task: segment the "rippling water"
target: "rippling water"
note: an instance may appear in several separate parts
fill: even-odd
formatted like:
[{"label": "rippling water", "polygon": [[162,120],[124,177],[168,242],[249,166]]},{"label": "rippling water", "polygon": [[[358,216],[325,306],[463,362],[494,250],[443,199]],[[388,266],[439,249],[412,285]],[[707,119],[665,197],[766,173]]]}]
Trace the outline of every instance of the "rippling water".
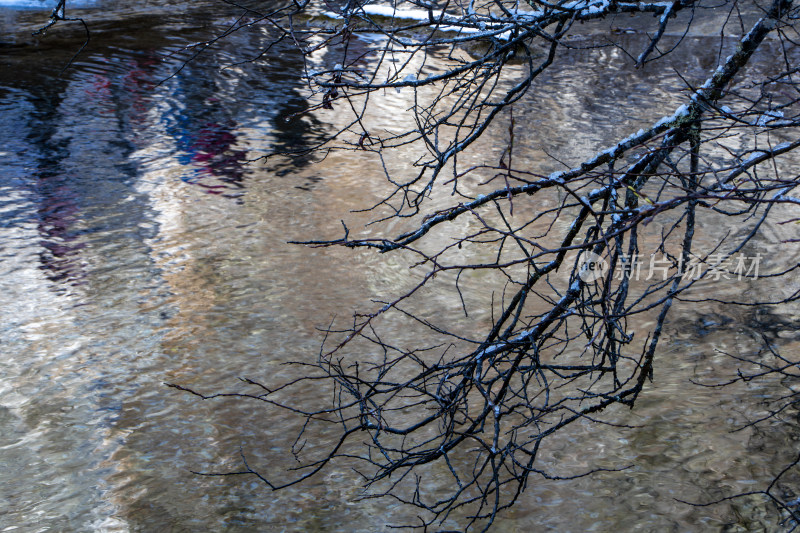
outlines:
[{"label": "rippling water", "polygon": [[[317,329],[337,314],[346,316],[372,298],[406,286],[413,278],[399,261],[331,250],[308,250],[286,245],[287,240],[337,232],[339,217],[377,197],[380,185],[361,164],[334,155],[319,166],[298,162],[247,163],[268,151],[313,144],[336,118],[323,114],[285,120],[306,105],[297,55],[287,48],[257,63],[237,64],[257,54],[269,31],[265,26],[238,34],[184,66],[187,45],[213,36],[213,21],[231,22],[236,14],[219,2],[142,2],[105,2],[102,10],[79,10],[93,28],[91,45],[61,72],[84,39],[81,28],[57,25],[40,41],[29,36],[48,14],[38,10],[0,9],[0,249],[0,531],[377,531],[409,511],[382,502],[357,502],[357,477],[343,466],[287,492],[272,493],[250,478],[199,478],[190,471],[238,469],[240,448],[273,477],[292,465],[285,452],[299,426],[294,417],[240,402],[202,402],[164,387],[166,381],[212,390],[230,388],[238,376],[277,381],[291,376],[282,361],[315,359],[321,338]],[[789,421],[762,431],[731,432],[747,415],[735,392],[686,387],[686,379],[710,378],[736,366],[713,348],[756,350],[758,329],[768,331],[787,350],[796,350],[798,314],[767,318],[750,312],[686,309],[677,311],[665,340],[660,377],[633,413],[618,412],[619,419],[642,428],[625,431],[587,425],[563,435],[544,462],[557,470],[633,464],[632,470],[567,483],[543,482],[530,486],[520,504],[499,523],[498,531],[578,531],[722,529],[724,523],[775,529],[775,519],[758,500],[700,509],[678,504],[673,498],[704,499],[764,482],[794,452],[798,431]],[[570,132],[569,152],[579,158],[630,127],[659,117],[641,115],[636,104],[658,100],[667,110],[679,103],[678,82],[650,70],[613,79],[614,50],[575,52],[574,68],[596,64],[595,75],[577,79],[569,67],[541,79],[550,90],[527,101],[516,111],[536,129],[522,156],[536,161],[565,148],[563,132]],[[388,95],[375,122],[386,127],[407,104],[400,95]],[[677,57],[688,73],[703,76],[715,57]],[[757,242],[764,251],[774,250],[790,229],[775,227]],[[742,393],[768,394],[769,383]],[[458,309],[457,301],[432,301]]]}]

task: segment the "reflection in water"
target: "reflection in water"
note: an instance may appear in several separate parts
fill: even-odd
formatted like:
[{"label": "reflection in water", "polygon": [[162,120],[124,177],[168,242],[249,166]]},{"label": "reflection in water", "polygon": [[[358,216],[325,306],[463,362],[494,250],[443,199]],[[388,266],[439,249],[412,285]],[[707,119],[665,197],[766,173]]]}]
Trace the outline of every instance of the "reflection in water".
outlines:
[{"label": "reflection in water", "polygon": [[63,88],[63,84],[57,82],[53,93],[30,93],[29,98],[32,109],[27,127],[30,150],[36,156],[36,166],[31,177],[32,197],[37,204],[36,212],[37,228],[41,238],[39,243],[43,249],[39,254],[41,268],[51,281],[77,282],[83,275],[79,252],[86,245],[79,240],[80,231],[75,226],[80,217],[80,195],[79,184],[74,175],[67,174],[61,163],[69,154],[66,140],[58,138],[52,117],[58,114],[61,101],[58,90]]},{"label": "reflection in water", "polygon": [[[201,168],[196,171],[194,177],[184,177],[185,182],[205,187],[209,193],[222,194],[227,184],[234,188],[243,188],[242,180],[244,172],[243,164],[245,160],[246,151],[232,149],[237,137],[230,131],[235,125],[231,123],[224,125],[213,122],[204,124],[196,134],[193,143],[189,146],[190,160],[201,165]],[[204,177],[216,177],[224,184],[214,185],[202,182]]]},{"label": "reflection in water", "polygon": [[236,122],[229,114],[227,104],[216,96],[216,86],[202,72],[194,73],[192,65],[186,65],[187,74],[177,78],[175,91],[171,95],[180,111],[164,117],[167,132],[175,139],[176,147],[180,152],[177,161],[187,169],[187,173],[180,178],[185,182],[202,188],[209,193],[236,197],[235,191],[244,187],[245,166],[247,155],[246,150],[236,149],[237,137],[233,132],[238,126]]},{"label": "reflection in water", "polygon": [[[242,165],[250,149],[259,155],[267,149],[276,112],[269,93],[293,92],[292,80],[264,76],[270,91],[238,104],[226,90],[247,72],[227,77],[205,67],[189,69],[158,87],[178,66],[174,60],[163,61],[163,48],[176,48],[171,35],[155,33],[128,51],[114,46],[79,58],[74,68],[58,78],[59,55],[46,56],[20,76],[10,76],[18,64],[37,57],[37,48],[20,46],[4,58],[0,73],[0,127],[6,141],[0,164],[0,213],[4,231],[0,237],[0,278],[4,304],[0,308],[0,342],[4,356],[0,364],[0,465],[10,483],[0,483],[0,528],[119,531],[191,526],[199,500],[209,495],[175,456],[175,438],[192,440],[195,425],[207,429],[210,424],[188,414],[175,414],[179,403],[164,397],[165,373],[202,373],[203,365],[230,348],[228,313],[218,310],[231,303],[226,268],[218,272],[211,244],[237,237],[209,231],[195,233],[210,239],[187,251],[187,235],[204,216],[210,224],[226,216],[225,206],[195,198],[192,191],[208,190],[224,197],[242,191],[248,170]],[[199,487],[185,502],[168,495],[173,487]],[[197,530],[216,521],[213,510],[196,518]],[[217,367],[228,378],[236,365],[222,361]],[[12,22],[23,27],[32,14],[17,13]],[[266,346],[263,323],[253,341]],[[214,446],[215,438],[207,439],[202,428],[198,442]],[[219,446],[218,456],[228,456],[228,446]],[[203,362],[203,349],[217,350]],[[257,493],[247,490],[244,507]],[[159,429],[167,419],[176,417],[166,430]],[[124,33],[125,25],[114,29],[115,38]],[[247,90],[252,96],[262,90],[259,85]],[[196,27],[189,13],[185,28]],[[192,453],[193,466],[204,455]],[[218,344],[209,333],[220,330]],[[179,39],[197,38],[189,31]],[[205,13],[195,19],[205,24]],[[210,251],[204,259],[198,249]]]},{"label": "reflection in water", "polygon": [[79,252],[86,244],[78,241],[78,234],[73,227],[79,213],[79,209],[75,192],[70,189],[68,180],[59,176],[40,176],[38,180],[37,191],[41,199],[37,212],[39,220],[38,229],[42,237],[40,244],[45,250],[39,253],[41,268],[48,271],[47,276],[53,282],[67,281],[74,282],[82,277]]},{"label": "reflection in water", "polygon": [[[207,389],[229,389],[240,375],[274,382],[293,377],[282,361],[315,359],[320,338],[316,327],[414,281],[402,261],[330,250],[306,250],[286,245],[288,239],[339,231],[336,215],[369,204],[380,195],[379,163],[360,153],[356,173],[352,157],[335,154],[313,168],[304,160],[247,164],[269,150],[288,151],[319,143],[333,114],[299,114],[306,106],[295,53],[286,50],[263,61],[220,70],[218,66],[258,55],[265,28],[237,34],[214,55],[203,55],[172,77],[180,65],[172,55],[188,42],[208,38],[207,19],[220,4],[200,2],[175,15],[166,1],[148,3],[147,9],[164,10],[157,24],[126,5],[125,20],[95,34],[98,44],[61,78],[59,62],[38,53],[15,28],[35,26],[34,13],[17,13],[7,33],[22,44],[0,60],[0,131],[6,142],[0,162],[0,345],[0,469],[0,529],[88,531],[293,531],[381,531],[386,520],[414,520],[400,507],[382,502],[359,502],[358,477],[343,464],[296,490],[272,495],[250,478],[198,478],[189,471],[237,469],[239,446],[273,474],[293,465],[284,454],[298,429],[295,416],[237,402],[202,403],[165,389],[163,381]],[[718,497],[744,479],[766,479],[772,462],[785,459],[797,430],[785,423],[776,441],[752,432],[728,433],[738,424],[736,396],[710,389],[684,389],[687,377],[703,379],[736,367],[713,348],[751,352],[758,347],[757,320],[743,312],[709,324],[696,310],[686,309],[672,327],[661,380],[633,413],[619,412],[621,422],[642,426],[626,432],[589,425],[562,437],[551,450],[550,466],[567,474],[591,465],[635,468],[566,484],[545,482],[529,487],[522,502],[498,525],[498,530],[691,530],[700,521],[712,528],[757,511],[727,507],[698,510],[676,504],[674,497]],[[559,150],[578,158],[647,117],[633,116],[645,99],[675,106],[679,96],[652,72],[623,73],[614,80],[588,77],[576,79],[568,69],[541,79],[552,89],[518,105],[517,119],[537,127],[517,156],[540,162]],[[368,117],[373,131],[394,129],[412,94],[390,92],[375,117]],[[610,50],[575,52],[575,65],[598,63],[597,74],[619,62]],[[787,350],[798,345],[788,317],[770,319]],[[767,234],[759,244],[768,253],[789,236],[787,225]],[[459,312],[458,301],[432,294],[430,307],[443,314]],[[587,117],[599,115],[607,120],[586,129]],[[297,401],[315,401],[324,394],[316,389]],[[480,150],[493,151],[498,139],[488,137]],[[10,75],[24,59],[37,66]],[[393,332],[398,342],[414,333],[399,329]],[[768,388],[754,386],[747,394],[767,394]],[[632,102],[624,112],[614,99]],[[591,86],[595,99],[581,98]]]}]

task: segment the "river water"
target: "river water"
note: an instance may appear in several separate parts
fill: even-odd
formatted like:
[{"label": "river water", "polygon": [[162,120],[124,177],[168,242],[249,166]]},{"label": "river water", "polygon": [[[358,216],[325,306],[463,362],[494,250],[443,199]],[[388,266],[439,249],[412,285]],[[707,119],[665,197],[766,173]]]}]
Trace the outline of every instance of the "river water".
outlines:
[{"label": "river water", "polygon": [[[238,63],[257,54],[270,33],[266,26],[238,33],[181,68],[187,44],[208,39],[239,14],[220,2],[106,1],[78,10],[93,30],[90,45],[62,72],[84,37],[79,24],[56,26],[42,39],[29,36],[48,14],[40,9],[0,9],[0,397],[0,531],[383,531],[387,522],[414,518],[393,502],[359,501],[358,477],[348,469],[335,467],[304,484],[275,494],[250,477],[208,478],[191,472],[238,470],[240,449],[269,476],[280,477],[295,464],[286,450],[300,424],[294,416],[242,402],[204,402],[164,386],[165,381],[208,390],[234,389],[240,375],[274,383],[295,376],[282,361],[315,360],[322,339],[318,328],[414,281],[404,264],[390,257],[291,246],[287,240],[337,235],[339,219],[379,197],[382,182],[369,163],[335,156],[322,162],[275,160],[264,164],[247,162],[270,151],[311,145],[329,132],[338,118],[326,111],[285,120],[307,106],[297,53],[287,46],[254,63]],[[702,509],[676,502],[676,498],[705,502],[737,491],[761,489],[795,455],[800,428],[792,417],[754,429],[731,432],[763,409],[755,399],[782,390],[776,380],[719,390],[688,384],[735,373],[736,363],[716,350],[757,351],[762,331],[789,355],[797,352],[800,315],[794,306],[770,312],[686,307],[676,310],[663,342],[658,377],[635,411],[613,414],[636,430],[577,424],[558,439],[542,462],[558,473],[573,473],[594,466],[632,468],[569,482],[535,481],[512,511],[498,520],[498,531],[595,531],[780,530],[778,515],[758,496]],[[626,71],[617,50],[576,51],[566,66],[547,75],[548,95],[522,102],[516,112],[542,134],[519,156],[537,162],[560,150],[578,158],[609,145],[622,131],[635,130],[681,104],[680,80],[658,70]],[[717,58],[700,34],[687,55],[671,59],[700,80]],[[387,94],[378,104],[375,124],[388,128],[409,103],[406,94]],[[791,236],[791,227],[775,226],[756,241],[767,256]],[[457,300],[432,297],[430,311],[459,308]],[[780,488],[787,499],[800,495],[800,485],[788,483]],[[782,259],[798,262],[798,250],[783,251]],[[396,339],[410,335],[397,325]]]}]

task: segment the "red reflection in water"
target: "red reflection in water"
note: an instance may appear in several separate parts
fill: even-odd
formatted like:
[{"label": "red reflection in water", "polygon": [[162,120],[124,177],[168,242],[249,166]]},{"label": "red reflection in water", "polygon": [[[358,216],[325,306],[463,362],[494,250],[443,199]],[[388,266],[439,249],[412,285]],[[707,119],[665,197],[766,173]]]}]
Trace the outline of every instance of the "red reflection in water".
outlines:
[{"label": "red reflection in water", "polygon": [[78,241],[78,237],[72,228],[78,218],[80,209],[77,199],[77,192],[67,184],[67,180],[62,177],[40,177],[38,184],[41,200],[37,210],[38,220],[37,230],[42,237],[39,243],[44,249],[39,255],[41,264],[40,268],[45,271],[48,279],[58,282],[70,282],[74,284],[85,276],[79,258],[79,252],[86,244]]}]

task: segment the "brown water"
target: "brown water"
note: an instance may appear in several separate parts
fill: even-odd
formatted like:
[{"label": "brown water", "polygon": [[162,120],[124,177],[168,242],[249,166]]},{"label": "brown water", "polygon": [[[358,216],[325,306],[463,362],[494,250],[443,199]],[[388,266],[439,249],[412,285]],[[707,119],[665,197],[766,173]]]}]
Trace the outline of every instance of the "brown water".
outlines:
[{"label": "brown water", "polygon": [[[78,27],[56,27],[40,42],[28,36],[46,12],[0,10],[0,322],[0,531],[384,531],[385,523],[414,517],[391,502],[359,501],[358,477],[342,465],[286,492],[273,493],[252,478],[201,478],[190,472],[239,469],[239,448],[270,477],[281,477],[294,463],[286,452],[301,422],[293,416],[243,402],[203,402],[163,386],[166,381],[209,390],[235,389],[237,376],[274,383],[293,376],[282,361],[316,359],[322,337],[316,328],[407,287],[415,278],[400,259],[334,250],[310,250],[286,244],[286,240],[337,235],[340,219],[378,197],[383,185],[375,161],[336,156],[314,166],[304,162],[246,163],[271,150],[313,144],[338,118],[329,112],[283,120],[306,106],[298,55],[288,47],[255,64],[233,64],[256,54],[270,31],[264,26],[237,35],[179,70],[182,46],[211,37],[218,23],[237,15],[218,2],[137,2],[107,2],[100,9],[84,11],[94,31],[91,45],[62,76],[58,74],[82,40]],[[687,383],[734,375],[737,364],[714,349],[754,353],[762,330],[789,356],[798,353],[797,306],[771,312],[677,306],[663,342],[657,378],[633,412],[618,410],[613,417],[640,428],[627,430],[588,424],[574,426],[552,443],[542,463],[556,473],[571,474],[595,466],[632,468],[571,482],[532,482],[518,505],[498,522],[497,531],[635,531],[780,530],[778,515],[759,497],[707,508],[688,507],[674,498],[702,501],[761,487],[797,453],[798,426],[794,419],[731,433],[763,407],[754,399],[780,390],[773,380],[719,391]],[[681,82],[665,71],[629,71],[613,48],[574,53],[566,66],[542,79],[547,89],[516,108],[517,120],[533,128],[519,157],[546,166],[544,150],[578,160],[679,106]],[[698,35],[686,54],[671,59],[687,75],[702,79],[717,57],[705,38]],[[408,105],[409,94],[391,93],[381,100],[372,124],[389,128]],[[768,228],[754,246],[774,258],[781,240],[795,237],[788,226]],[[456,313],[461,305],[449,293],[430,297],[428,312]],[[748,292],[757,288],[705,284],[701,291]],[[399,343],[413,334],[399,326],[386,325]],[[496,152],[497,138],[489,136],[479,154]],[[800,260],[797,250],[781,251],[786,265]],[[800,494],[800,486],[782,486],[788,500]],[[473,293],[474,303],[489,302],[489,294]],[[707,221],[709,243],[720,230]],[[414,156],[411,151],[398,154],[395,165]],[[315,402],[318,390],[296,401]]]}]

